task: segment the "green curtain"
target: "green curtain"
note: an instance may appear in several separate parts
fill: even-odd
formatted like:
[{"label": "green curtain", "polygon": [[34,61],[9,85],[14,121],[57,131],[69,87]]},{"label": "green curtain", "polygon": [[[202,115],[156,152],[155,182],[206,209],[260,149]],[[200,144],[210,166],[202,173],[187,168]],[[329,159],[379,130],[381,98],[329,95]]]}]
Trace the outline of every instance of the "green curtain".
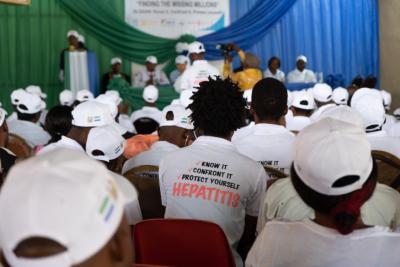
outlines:
[{"label": "green curtain", "polygon": [[[58,81],[59,63],[60,51],[68,46],[66,36],[68,30],[75,29],[86,37],[86,46],[97,54],[100,73],[105,73],[110,67],[110,59],[115,56],[121,56],[124,60],[123,71],[130,74],[130,64],[129,60],[101,43],[76,21],[65,12],[55,0],[32,0],[30,6],[23,6],[0,4],[0,101],[7,110],[11,111],[10,94],[12,90],[34,84],[39,85],[48,95],[47,103],[50,107],[58,102],[58,95],[64,85]],[[103,3],[121,20],[124,16],[124,0],[110,0]]]}]

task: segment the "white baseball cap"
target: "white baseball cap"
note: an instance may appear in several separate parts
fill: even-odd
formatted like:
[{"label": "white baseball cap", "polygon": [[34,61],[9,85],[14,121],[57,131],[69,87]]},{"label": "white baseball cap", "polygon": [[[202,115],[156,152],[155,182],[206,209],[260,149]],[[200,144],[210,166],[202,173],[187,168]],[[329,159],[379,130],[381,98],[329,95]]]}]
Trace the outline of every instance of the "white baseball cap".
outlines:
[{"label": "white baseball cap", "polygon": [[200,42],[197,41],[190,43],[188,47],[188,53],[190,54],[197,53],[195,54],[201,53],[205,53],[206,51],[204,45]]},{"label": "white baseball cap", "polygon": [[152,64],[157,64],[158,62],[157,58],[154,56],[149,56],[146,58],[146,62],[148,62]]},{"label": "white baseball cap", "polygon": [[93,100],[94,98],[94,96],[92,92],[86,89],[85,89],[78,91],[76,94],[76,100],[80,102],[88,101],[89,100]]},{"label": "white baseball cap", "polygon": [[73,109],[72,114],[73,119],[72,121],[72,125],[80,127],[96,127],[105,125],[110,123],[114,121],[107,105],[100,103],[96,101],[86,101],[78,105]]},{"label": "white baseball cap", "polygon": [[19,103],[20,99],[26,92],[24,89],[20,88],[21,89],[17,89],[12,92],[10,97],[11,99],[12,106],[13,105],[17,105]]},{"label": "white baseball cap", "polygon": [[27,87],[26,88],[25,90],[29,93],[38,95],[39,97],[43,99],[47,98],[47,94],[43,93],[40,87],[39,86],[31,85]]},{"label": "white baseball cap", "polygon": [[[23,161],[12,168],[2,188],[0,196],[0,245],[7,261],[11,266],[30,267],[46,267],[55,266],[66,267],[78,265],[98,253],[109,241],[116,232],[122,220],[126,198],[111,173],[100,163],[88,157],[84,153],[67,149],[59,149]],[[40,237],[54,241],[67,248],[64,252],[52,256],[39,258],[22,258],[17,256],[14,251],[22,241],[36,237]],[[48,188],[47,193],[43,193],[44,188]]]},{"label": "white baseball cap", "polygon": [[382,96],[385,109],[388,110],[390,110],[390,108],[392,101],[392,97],[391,93],[388,92],[384,90],[381,90],[380,92]]},{"label": "white baseball cap", "polygon": [[146,102],[150,103],[154,103],[158,100],[159,94],[159,89],[152,85],[149,85],[145,87],[143,91],[143,98]]},{"label": "white baseball cap", "polygon": [[332,100],[332,88],[328,84],[322,83],[318,83],[314,85],[313,90],[313,95],[315,100],[320,102],[324,103],[328,102]]},{"label": "white baseball cap", "polygon": [[72,36],[76,37],[77,39],[79,37],[79,33],[75,30],[70,30],[69,32],[68,30],[67,36],[68,38]]},{"label": "white baseball cap", "polygon": [[305,110],[314,110],[315,106],[315,103],[313,97],[306,93],[299,93],[294,96],[292,104],[293,107]]},{"label": "white baseball cap", "polygon": [[105,92],[105,96],[106,95],[112,98],[117,106],[122,102],[122,98],[120,97],[120,93],[118,91],[114,90],[108,90]]},{"label": "white baseball cap", "polygon": [[66,89],[59,94],[59,101],[61,105],[70,106],[72,105],[74,101],[74,97],[72,92],[70,90]]},{"label": "white baseball cap", "polygon": [[[104,125],[104,126],[92,128],[89,133],[86,144],[86,151],[89,156],[95,159],[108,162],[117,158],[123,154],[126,144],[125,139],[110,125]],[[95,153],[100,151],[100,154]]]},{"label": "white baseball cap", "polygon": [[349,95],[348,90],[342,87],[338,87],[334,89],[332,95],[333,93],[333,101],[338,105],[347,105],[348,99],[349,99]]},{"label": "white baseball cap", "polygon": [[296,63],[297,62],[300,60],[301,60],[306,63],[307,63],[307,57],[303,55],[299,55],[296,59]]},{"label": "white baseball cap", "polygon": [[338,105],[332,105],[323,110],[315,120],[316,121],[323,120],[321,119],[327,118],[331,118],[348,123],[349,123],[353,124],[362,129],[364,129],[364,124],[363,119],[360,113],[354,109],[346,105],[342,105],[336,106]]},{"label": "white baseball cap", "polygon": [[122,59],[118,57],[115,57],[111,59],[111,65],[118,64],[116,63],[122,64]]},{"label": "white baseball cap", "polygon": [[[187,110],[183,105],[169,105],[164,108],[162,112],[162,118],[159,126],[161,127],[166,126],[174,126],[190,130],[194,130],[193,124],[190,118],[191,112],[188,108]],[[170,116],[171,114],[171,118],[167,118]]]},{"label": "white baseball cap", "polygon": [[191,90],[183,90],[180,94],[180,102],[184,107],[188,107],[193,101],[191,98],[193,95],[193,91]]},{"label": "white baseball cap", "polygon": [[24,114],[35,114],[39,112],[43,109],[43,102],[39,96],[38,95],[26,92],[26,93],[22,95],[17,106],[17,111]]},{"label": "white baseball cap", "polygon": [[247,89],[249,90],[245,90],[243,93],[243,95],[244,99],[248,102],[246,103],[251,103],[252,101],[252,95],[253,89]]},{"label": "white baseball cap", "polygon": [[114,118],[117,116],[118,112],[118,108],[116,104],[115,103],[114,99],[108,95],[102,94],[101,94],[94,100],[96,101],[103,104],[107,106],[109,110],[111,116]]},{"label": "white baseball cap", "polygon": [[385,121],[385,111],[382,100],[369,94],[366,94],[359,98],[352,107],[361,114],[364,123],[364,127],[367,132],[370,132],[378,130],[382,127]]},{"label": "white baseball cap", "polygon": [[[337,196],[346,194],[352,192],[361,188],[368,178],[373,168],[373,163],[371,153],[371,147],[364,131],[355,125],[330,118],[326,118],[304,128],[298,135],[295,142],[295,147],[294,168],[299,177],[308,187],[321,194],[332,196]],[[345,176],[356,176],[360,178],[352,183],[341,186],[335,183]]]},{"label": "white baseball cap", "polygon": [[189,44],[185,42],[177,42],[175,46],[175,49],[177,53],[181,53],[188,50],[188,48]]},{"label": "white baseball cap", "polygon": [[175,64],[187,64],[189,60],[186,56],[180,55],[176,57],[175,60]]},{"label": "white baseball cap", "polygon": [[[0,127],[2,126],[5,120],[7,113],[3,108],[0,108]],[[1,165],[0,168],[1,170]]]},{"label": "white baseball cap", "polygon": [[78,38],[78,42],[85,43],[85,37],[84,36],[79,34],[77,40]]},{"label": "white baseball cap", "polygon": [[378,90],[374,89],[366,88],[361,88],[357,90],[356,90],[352,96],[350,106],[353,107],[358,101],[360,99],[364,96],[367,95],[369,95],[377,99],[383,103],[383,98],[381,94]]}]

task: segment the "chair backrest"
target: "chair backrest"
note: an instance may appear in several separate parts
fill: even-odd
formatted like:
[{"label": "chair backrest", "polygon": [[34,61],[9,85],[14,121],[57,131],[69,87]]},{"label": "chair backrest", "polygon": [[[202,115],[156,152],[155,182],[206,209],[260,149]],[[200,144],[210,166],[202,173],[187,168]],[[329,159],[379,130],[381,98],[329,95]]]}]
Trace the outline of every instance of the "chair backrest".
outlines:
[{"label": "chair backrest", "polygon": [[159,125],[160,124],[153,119],[145,117],[141,118],[140,118],[133,122],[133,124],[138,134],[150,134],[156,131]]},{"label": "chair backrest", "polygon": [[164,214],[164,209],[161,203],[161,198],[158,175],[158,166],[153,166],[148,165],[144,166],[141,166],[130,170],[123,175],[135,186],[138,191],[139,197],[139,203],[141,210],[143,218],[144,219],[159,218],[163,218]]},{"label": "chair backrest", "polygon": [[270,166],[264,166],[264,170],[265,170],[269,178],[270,178],[267,183],[267,188],[272,185],[275,181],[279,179],[288,177],[288,175],[282,171]]},{"label": "chair backrest", "polygon": [[218,225],[210,222],[194,220],[170,219],[149,220],[138,223],[135,227],[134,232],[134,238],[136,263],[141,264],[152,264],[165,265],[177,267],[203,267],[207,266],[230,267],[234,267],[235,264],[230,247],[223,231]]},{"label": "chair backrest", "polygon": [[18,158],[26,158],[32,155],[32,149],[27,143],[24,139],[17,135],[11,133],[9,134],[8,143],[6,147],[6,148],[13,152]]},{"label": "chair backrest", "polygon": [[385,184],[399,191],[400,191],[400,159],[394,155],[384,151],[379,151],[375,150],[372,152],[373,158],[377,161],[378,173],[378,182]]}]

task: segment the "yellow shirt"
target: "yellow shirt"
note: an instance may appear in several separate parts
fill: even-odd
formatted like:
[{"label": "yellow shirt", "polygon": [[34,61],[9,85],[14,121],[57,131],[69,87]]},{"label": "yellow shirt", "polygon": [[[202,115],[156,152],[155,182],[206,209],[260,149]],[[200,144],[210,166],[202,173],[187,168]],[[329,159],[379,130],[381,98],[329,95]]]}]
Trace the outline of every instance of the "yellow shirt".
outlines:
[{"label": "yellow shirt", "polygon": [[[231,70],[231,64],[226,62],[225,61],[223,72],[224,78],[230,77],[233,81],[238,82],[238,85],[242,91],[249,90],[247,89],[252,89],[257,82],[263,78],[263,74],[262,74],[261,70],[254,68],[248,68],[234,74]],[[245,56],[244,52],[240,50],[238,53],[240,57],[242,62],[244,62]]]}]

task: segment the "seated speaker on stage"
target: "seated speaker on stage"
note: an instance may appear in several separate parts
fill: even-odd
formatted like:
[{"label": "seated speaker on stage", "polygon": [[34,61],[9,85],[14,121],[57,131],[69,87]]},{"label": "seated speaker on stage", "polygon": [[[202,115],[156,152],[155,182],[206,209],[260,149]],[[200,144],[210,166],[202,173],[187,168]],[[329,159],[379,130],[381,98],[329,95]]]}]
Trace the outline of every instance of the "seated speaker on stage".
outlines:
[{"label": "seated speaker on stage", "polygon": [[[224,77],[230,77],[233,81],[238,82],[239,88],[243,91],[247,90],[252,89],[257,82],[263,78],[263,74],[259,67],[260,61],[257,56],[250,52],[245,52],[240,49],[240,47],[234,44],[229,44],[226,51],[227,53],[224,53],[225,59],[223,73]],[[240,57],[241,63],[243,70],[236,72],[232,72],[231,68],[231,64],[233,57],[228,53],[232,50],[236,51]]]},{"label": "seated speaker on stage", "polygon": [[296,69],[290,72],[289,73],[287,77],[287,82],[290,83],[314,83],[318,82],[316,76],[312,70],[306,69],[307,59],[304,55],[301,55],[297,57],[296,62]]},{"label": "seated speaker on stage", "polygon": [[101,82],[101,89],[100,93],[103,94],[107,91],[107,87],[110,81],[115,78],[120,78],[127,81],[129,84],[131,79],[130,76],[122,72],[121,73],[122,59],[118,57],[115,57],[111,59],[111,71],[107,72],[108,73],[103,74]]},{"label": "seated speaker on stage", "polygon": [[156,57],[154,56],[148,56],[146,59],[145,69],[141,70],[135,74],[133,83],[133,87],[137,87],[142,88],[148,85],[161,86],[165,85],[169,85],[170,83],[164,71],[157,67],[158,61]]},{"label": "seated speaker on stage", "polygon": [[281,62],[279,58],[275,56],[274,56],[270,58],[268,62],[268,66],[264,73],[264,78],[274,78],[278,80],[283,83],[285,82],[285,73],[282,71],[280,69]]},{"label": "seated speaker on stage", "polygon": [[182,55],[180,55],[175,58],[175,63],[176,69],[170,73],[170,79],[171,83],[175,83],[176,80],[181,76],[188,66],[189,60],[186,56]]}]

